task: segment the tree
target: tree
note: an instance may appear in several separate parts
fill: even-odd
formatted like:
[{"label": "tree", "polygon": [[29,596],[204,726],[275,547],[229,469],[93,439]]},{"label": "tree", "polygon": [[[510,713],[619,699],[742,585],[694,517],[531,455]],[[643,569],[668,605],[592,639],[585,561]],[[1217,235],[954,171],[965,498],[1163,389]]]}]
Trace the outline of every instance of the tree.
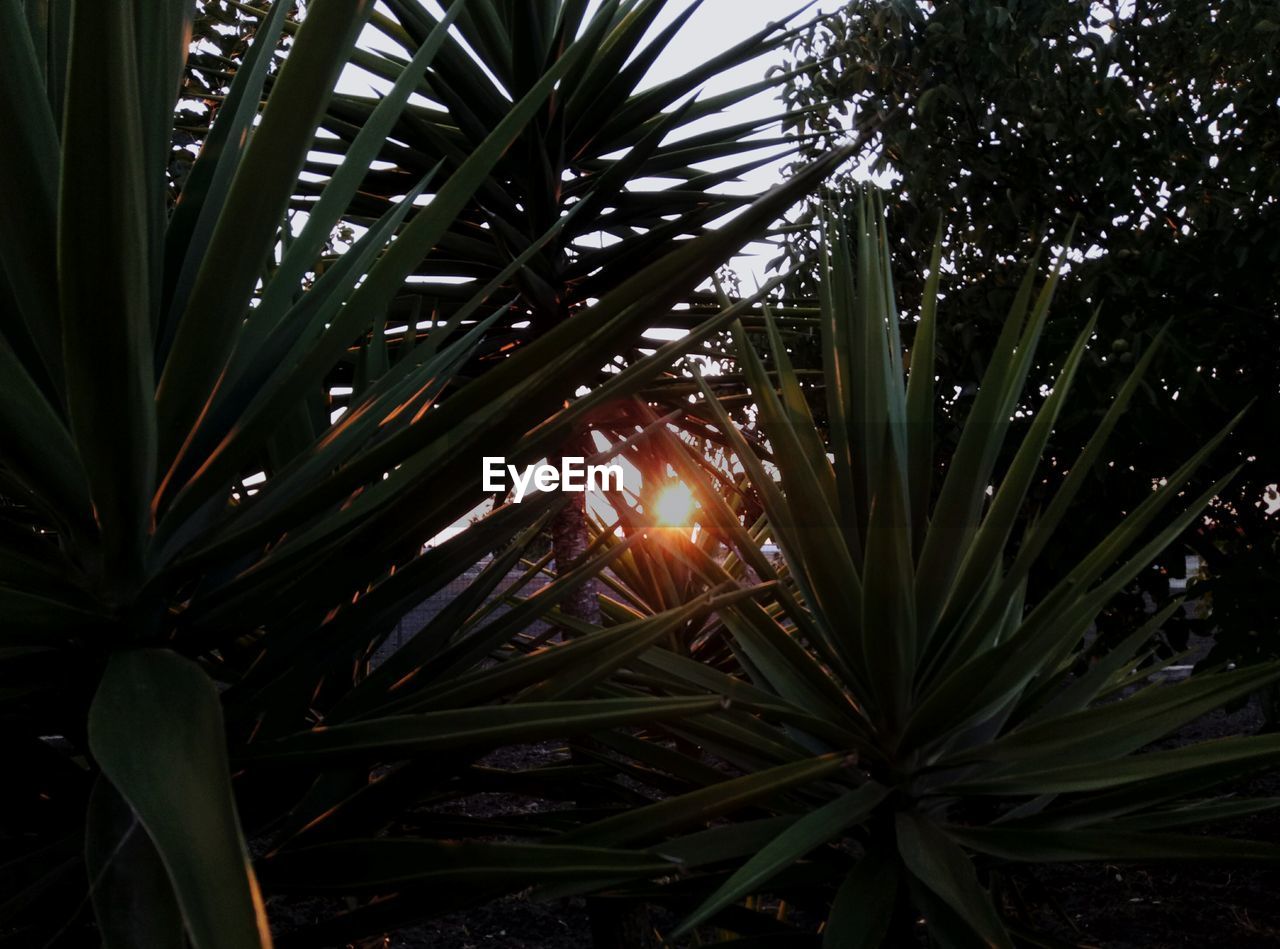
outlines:
[{"label": "tree", "polygon": [[[574,68],[484,180],[440,243],[442,254],[423,262],[400,300],[408,315],[405,338],[414,333],[419,313],[446,319],[457,306],[459,276],[483,284],[516,260],[525,263],[501,288],[513,302],[489,338],[495,343],[490,360],[506,358],[587,308],[589,301],[615,289],[657,252],[707,233],[709,226],[752,200],[720,190],[744,171],[773,158],[785,139],[759,136],[776,118],[694,133],[694,124],[768,87],[767,79],[703,100],[697,94],[706,81],[791,40],[784,22],[769,24],[755,35],[674,78],[645,87],[650,69],[698,6],[689,3],[669,25],[649,36],[669,0],[607,0],[589,14],[587,4],[564,0],[535,4],[505,1],[464,5],[451,0],[442,6],[457,17],[457,30],[423,73],[417,87],[424,100],[410,106],[377,156],[395,167],[367,175],[353,209],[356,224],[380,216],[408,186],[437,166],[449,172],[471,153],[536,78],[560,61],[580,33],[596,50]],[[368,55],[357,62],[387,82],[400,78],[431,39],[438,19],[420,0],[388,0],[389,17],[373,21],[397,52]],[[556,570],[566,575],[589,549],[589,534],[583,495],[563,507],[550,527]],[[327,124],[334,151],[343,153],[377,106],[375,98],[348,95],[332,103]],[[591,913],[598,945],[649,945],[651,926],[629,914],[602,913]],[[595,583],[589,579],[563,608],[569,616],[597,624],[602,620]],[[592,454],[587,424],[568,435],[559,455]],[[741,158],[736,166],[713,173],[698,166],[724,158]],[[636,189],[636,181],[664,180],[666,188]],[[627,347],[623,359],[638,355]]]},{"label": "tree", "polygon": [[[947,472],[939,476],[933,463],[934,325],[949,305],[937,301],[939,258],[932,256],[912,365],[906,371],[876,204],[869,200],[850,221],[830,214],[820,310],[828,425],[816,425],[781,331],[768,313],[762,335],[735,324],[734,337],[768,453],[755,447],[700,376],[697,412],[721,431],[765,510],[760,523],[742,522],[697,450],[672,437],[671,461],[701,502],[700,526],[720,532],[737,556],[720,560],[685,535],[677,556],[712,582],[752,566],[769,585],[769,601],[745,600],[717,611],[731,652],[722,665],[669,655],[637,657],[628,686],[677,695],[714,691],[733,698],[725,715],[707,723],[680,723],[674,728],[704,741],[739,775],[729,779],[680,747],[624,753],[697,783],[688,792],[617,814],[575,832],[575,840],[601,845],[627,842],[682,856],[687,872],[643,889],[685,916],[670,941],[705,925],[733,933],[744,944],[863,947],[1043,945],[1005,881],[1017,863],[1239,860],[1275,860],[1275,844],[1185,833],[1185,827],[1272,806],[1268,799],[1216,798],[1210,790],[1275,763],[1280,735],[1256,735],[1148,752],[1149,746],[1226,702],[1280,678],[1277,661],[1173,682],[1135,669],[1148,636],[1177,606],[1167,606],[1115,645],[1090,641],[1089,630],[1104,602],[1146,567],[1149,556],[1183,530],[1224,482],[1196,470],[1213,446],[1187,446],[1188,460],[1160,491],[1140,491],[1130,515],[1099,527],[1104,536],[1065,569],[1046,570],[1039,554],[1057,547],[1057,529],[1079,517],[1078,492],[1152,360],[1139,360],[1041,517],[1024,536],[1015,531],[1021,498],[1035,479],[1055,420],[1090,373],[1082,363],[1095,327],[1087,321],[1050,378],[1054,391],[1011,449],[1014,462],[1000,472],[998,445],[1014,437],[1011,422],[1038,348],[1053,307],[1056,272],[1040,285],[1033,270],[1005,322]],[[764,533],[776,539],[784,564],[775,570],[757,546]],[[1026,580],[1039,573],[1045,595],[1030,594]],[[1080,648],[1091,660],[1086,673],[1073,674]]]},{"label": "tree", "polygon": [[[486,282],[515,259],[525,264],[502,288],[512,304],[491,335],[490,365],[552,329],[619,284],[657,252],[698,235],[751,198],[725,193],[721,186],[776,154],[786,140],[765,134],[777,118],[695,132],[693,125],[768,87],[769,82],[753,83],[714,97],[699,98],[699,89],[710,79],[795,38],[783,22],[769,24],[749,39],[666,81],[645,85],[650,69],[697,7],[690,3],[666,26],[650,35],[669,0],[608,0],[589,13],[587,4],[561,1],[535,4],[504,1],[463,5],[448,1],[442,6],[457,16],[457,28],[415,85],[422,98],[409,106],[377,156],[394,167],[368,175],[348,219],[362,226],[381,215],[414,182],[438,165],[448,173],[478,146],[515,98],[561,59],[580,32],[596,49],[575,67],[483,182],[440,243],[442,253],[422,263],[400,297],[398,311],[409,325],[421,317],[448,318],[468,289],[457,278]],[[360,53],[356,61],[379,79],[395,82],[427,42],[438,19],[420,0],[390,0],[387,16],[372,20],[389,52]],[[342,154],[378,104],[375,97],[348,95],[334,101],[325,126],[336,138],[318,145]],[[589,542],[581,503],[566,506],[551,528],[556,564],[563,572],[580,558]],[[588,582],[568,608],[574,616],[599,622],[595,588]],[[566,455],[591,454],[585,429],[573,434],[559,451]],[[712,173],[699,167],[708,161],[741,157],[740,165]],[[658,191],[633,187],[641,179],[665,181]],[[310,170],[323,174],[329,167],[316,162]]]},{"label": "tree", "polygon": [[[849,3],[794,45],[796,75],[785,92],[795,130],[814,136],[806,148],[814,153],[856,131],[875,136],[870,168],[892,181],[891,236],[900,262],[918,262],[943,219],[947,295],[975,321],[939,324],[939,369],[944,387],[966,398],[1016,286],[1016,265],[1045,240],[1062,241],[1071,230],[1075,252],[1058,301],[1067,327],[1081,324],[1098,308],[1103,355],[1094,358],[1118,377],[1171,319],[1168,344],[1092,486],[1089,503],[1105,511],[1125,511],[1123,499],[1171,471],[1186,444],[1204,439],[1250,398],[1257,401],[1219,459],[1246,465],[1239,479],[1167,555],[1166,566],[1178,571],[1188,545],[1212,564],[1220,596],[1245,594],[1215,616],[1225,635],[1218,654],[1257,651],[1258,633],[1271,637],[1265,651],[1277,651],[1273,609],[1257,594],[1276,546],[1277,515],[1266,512],[1280,469],[1272,428],[1280,403],[1280,290],[1272,276],[1280,260],[1280,77],[1276,70],[1280,6],[1246,0],[1101,2],[1011,0],[1008,4]],[[1101,396],[1063,419],[1051,453],[1063,458],[1105,407]],[[909,311],[922,289],[905,268],[899,280]],[[1058,358],[1070,338],[1067,331],[1047,341],[1046,353]],[[811,245],[802,234],[790,248],[800,258]],[[1147,584],[1162,585],[1164,575],[1150,572]]]}]

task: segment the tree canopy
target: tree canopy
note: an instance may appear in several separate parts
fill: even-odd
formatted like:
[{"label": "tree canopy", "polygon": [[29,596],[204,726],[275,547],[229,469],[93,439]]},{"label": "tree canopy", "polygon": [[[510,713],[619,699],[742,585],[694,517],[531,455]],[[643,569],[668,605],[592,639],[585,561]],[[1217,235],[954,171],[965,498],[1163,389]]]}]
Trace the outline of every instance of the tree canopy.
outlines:
[{"label": "tree canopy", "polygon": [[[1183,445],[1207,436],[1252,398],[1258,400],[1225,448],[1223,462],[1246,464],[1229,493],[1218,500],[1214,521],[1186,537],[1208,561],[1230,561],[1213,582],[1252,589],[1274,562],[1277,517],[1266,513],[1280,470],[1274,435],[1280,380],[1275,352],[1280,339],[1280,292],[1274,279],[1280,248],[1280,80],[1276,70],[1280,5],[1244,0],[1035,1],[994,4],[871,3],[857,0],[828,17],[797,44],[787,96],[794,127],[814,153],[853,134],[872,134],[874,156],[863,167],[891,181],[891,230],[907,305],[921,291],[918,267],[942,217],[945,287],[956,312],[992,314],[988,322],[939,319],[942,382],[964,391],[978,374],[1026,261],[1042,242],[1061,243],[1072,230],[1073,258],[1057,304],[1069,329],[1099,309],[1100,361],[1121,372],[1170,324],[1151,384],[1131,409],[1105,477],[1096,481],[1093,504],[1118,505],[1138,483],[1171,471]],[[1274,610],[1254,595],[1255,607],[1230,611],[1235,631],[1250,636],[1274,625]],[[1105,409],[1103,385],[1081,416],[1062,420],[1059,443]],[[1046,349],[1059,362],[1070,333]],[[808,237],[793,237],[792,251],[804,256]]]}]

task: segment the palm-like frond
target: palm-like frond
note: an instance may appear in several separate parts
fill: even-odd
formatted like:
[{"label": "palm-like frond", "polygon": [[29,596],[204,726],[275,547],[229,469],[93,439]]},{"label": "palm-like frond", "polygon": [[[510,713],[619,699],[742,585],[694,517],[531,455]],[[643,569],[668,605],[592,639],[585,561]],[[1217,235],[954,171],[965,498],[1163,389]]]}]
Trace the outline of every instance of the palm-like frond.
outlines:
[{"label": "palm-like frond", "polygon": [[[594,405],[590,398],[563,409],[577,387],[825,174],[837,155],[749,206],[730,225],[648,259],[589,309],[474,381],[463,371],[507,310],[493,294],[523,271],[549,238],[538,236],[465,293],[415,348],[386,353],[387,314],[409,275],[442,255],[475,200],[559,85],[588,61],[597,30],[572,43],[483,119],[484,129],[463,154],[416,169],[400,200],[381,203],[363,235],[337,260],[320,259],[330,230],[350,211],[385,136],[402,120],[413,83],[402,84],[360,119],[364,125],[295,236],[286,218],[340,74],[373,4],[315,0],[276,76],[266,69],[290,4],[274,4],[264,18],[174,207],[167,203],[169,134],[192,4],[131,2],[30,5],[0,2],[0,47],[8,63],[0,95],[7,132],[0,145],[5,187],[0,259],[0,605],[7,622],[0,641],[9,765],[31,776],[9,821],[38,833],[6,871],[27,885],[0,925],[22,926],[81,887],[88,861],[102,938],[110,945],[240,947],[270,942],[236,809],[283,848],[271,880],[289,885],[288,847],[329,814],[346,835],[374,837],[390,818],[380,792],[412,786],[411,772],[361,795],[378,768],[453,749],[452,774],[494,743],[708,710],[713,700],[599,701],[582,687],[601,674],[600,656],[576,643],[492,675],[465,676],[521,632],[516,620],[453,610],[456,626],[431,625],[397,663],[398,677],[370,675],[370,657],[406,610],[491,553],[518,557],[547,505],[500,509],[448,544],[424,552],[424,543],[480,503],[480,456],[540,457]],[[495,706],[549,681],[573,706],[551,701],[525,718]],[[449,60],[448,19],[422,34],[414,69]],[[360,385],[341,418],[330,418],[333,374],[360,364]],[[594,852],[580,865],[653,869],[652,857]],[[615,376],[598,398],[630,394],[657,363]],[[685,613],[650,620],[629,631],[636,642],[658,634]],[[268,771],[290,754],[307,760],[282,783]],[[127,891],[147,904],[144,913],[122,913],[112,895]]]},{"label": "palm-like frond", "polygon": [[[1000,450],[1027,383],[1058,275],[1056,269],[1038,292],[1029,272],[940,484],[932,488],[933,321],[937,319],[939,255],[935,252],[908,373],[898,331],[879,209],[869,197],[852,220],[828,218],[828,257],[821,305],[826,363],[825,425],[819,426],[773,319],[763,326],[772,375],[741,324],[736,347],[769,452],[745,438],[704,378],[699,409],[731,446],[763,508],[767,531],[785,555],[773,611],[750,599],[720,610],[737,668],[684,667],[675,656],[643,655],[625,667],[638,673],[626,695],[735,695],[734,708],[707,722],[673,722],[663,729],[753,775],[839,758],[841,765],[777,794],[767,784],[744,796],[720,773],[699,776],[696,756],[632,744],[621,752],[704,787],[632,815],[627,841],[681,856],[704,871],[666,888],[672,902],[692,909],[680,932],[711,920],[747,935],[762,931],[732,905],[753,894],[768,893],[829,911],[824,945],[901,945],[916,938],[899,925],[924,915],[935,938],[947,944],[1013,945],[981,876],[992,860],[1173,859],[1276,860],[1275,847],[1249,841],[1177,836],[1173,828],[1214,819],[1224,804],[1205,795],[1222,782],[1280,759],[1275,736],[1227,739],[1145,754],[1143,749],[1201,715],[1280,677],[1276,663],[1166,684],[1142,671],[1145,645],[1178,603],[1167,606],[1119,645],[1089,641],[1089,627],[1107,601],[1193,520],[1227,479],[1192,490],[1196,469],[1215,444],[1200,448],[1040,597],[1027,602],[1027,577],[1063,519],[1153,356],[1146,352],[1051,501],[1018,539],[1012,535],[1051,428],[1071,388],[1094,327],[1084,326],[1024,437],[1001,462]],[[748,557],[757,540],[732,516],[719,516],[716,488],[691,465],[681,474],[704,499],[704,517]],[[765,806],[741,826],[705,829],[705,815]],[[724,571],[688,544],[681,553],[710,582]],[[612,840],[607,822],[574,837],[583,842]],[[1231,803],[1243,812],[1275,806],[1260,800]]]},{"label": "palm-like frond", "polygon": [[[787,17],[684,73],[657,83],[648,80],[650,71],[700,4],[690,4],[659,31],[654,25],[671,4],[665,0],[607,0],[588,18],[581,2],[444,4],[457,19],[456,32],[424,69],[417,58],[438,22],[420,0],[397,0],[371,22],[380,33],[378,51],[361,54],[359,64],[384,83],[408,83],[415,95],[377,156],[394,167],[367,174],[351,207],[351,220],[364,225],[384,214],[389,202],[438,164],[454,169],[470,155],[513,102],[579,45],[589,50],[571,66],[439,241],[439,251],[415,267],[415,280],[396,312],[449,315],[468,293],[457,278],[487,281],[519,255],[529,254],[527,265],[506,282],[517,300],[497,329],[505,343],[519,344],[539,336],[590,301],[606,295],[671,247],[708,232],[711,225],[754,200],[725,187],[752,169],[789,153],[794,144],[770,131],[777,119],[767,117],[708,129],[705,120],[771,87],[777,79],[752,83],[715,96],[701,96],[704,84],[785,44],[794,34]],[[346,152],[379,105],[377,98],[339,95],[331,104],[324,126],[336,139],[318,141],[318,148]],[[317,161],[308,170],[327,176],[330,167]]]}]

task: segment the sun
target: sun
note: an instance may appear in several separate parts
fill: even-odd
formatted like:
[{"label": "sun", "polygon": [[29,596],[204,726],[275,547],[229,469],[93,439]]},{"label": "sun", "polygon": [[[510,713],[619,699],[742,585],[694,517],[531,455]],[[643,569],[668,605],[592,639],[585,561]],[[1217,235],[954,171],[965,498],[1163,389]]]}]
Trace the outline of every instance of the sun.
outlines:
[{"label": "sun", "polygon": [[695,501],[691,489],[683,483],[675,482],[663,488],[658,494],[654,502],[653,509],[657,521],[664,526],[685,526],[694,511]]}]

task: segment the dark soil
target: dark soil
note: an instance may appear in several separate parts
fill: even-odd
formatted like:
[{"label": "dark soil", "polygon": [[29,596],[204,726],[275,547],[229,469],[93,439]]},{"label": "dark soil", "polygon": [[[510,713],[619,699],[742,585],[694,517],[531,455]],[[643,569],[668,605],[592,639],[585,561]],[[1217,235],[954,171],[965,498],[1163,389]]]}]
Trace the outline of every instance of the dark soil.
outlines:
[{"label": "dark soil", "polygon": [[[1020,883],[1035,883],[1058,904],[1054,910],[1043,908],[1038,929],[1050,931],[1066,944],[1103,949],[1172,949],[1176,947],[1235,947],[1251,949],[1280,946],[1280,907],[1275,899],[1280,876],[1276,871],[1187,865],[1178,868],[1144,865],[1119,867],[1094,864],[1066,864],[1035,869]],[[1276,828],[1273,823],[1270,836],[1275,840]]]},{"label": "dark soil", "polygon": [[587,914],[581,901],[566,901],[559,904],[545,905],[518,898],[509,898],[467,912],[450,915],[394,934],[387,944],[388,949],[591,949]]},{"label": "dark soil", "polygon": [[[1048,865],[1026,869],[1012,877],[1031,909],[1031,921],[1040,932],[1050,932],[1066,944],[1103,949],[1178,949],[1184,947],[1232,949],[1273,949],[1280,944],[1280,869],[1212,864],[1143,864],[1118,866],[1093,863]],[[1262,722],[1256,704],[1232,714],[1216,712],[1198,721],[1161,745],[1172,746],[1257,731]],[[1207,835],[1258,840],[1280,845],[1280,811],[1270,811],[1202,830]],[[1233,790],[1244,797],[1280,797],[1280,774],[1270,772]]]}]

